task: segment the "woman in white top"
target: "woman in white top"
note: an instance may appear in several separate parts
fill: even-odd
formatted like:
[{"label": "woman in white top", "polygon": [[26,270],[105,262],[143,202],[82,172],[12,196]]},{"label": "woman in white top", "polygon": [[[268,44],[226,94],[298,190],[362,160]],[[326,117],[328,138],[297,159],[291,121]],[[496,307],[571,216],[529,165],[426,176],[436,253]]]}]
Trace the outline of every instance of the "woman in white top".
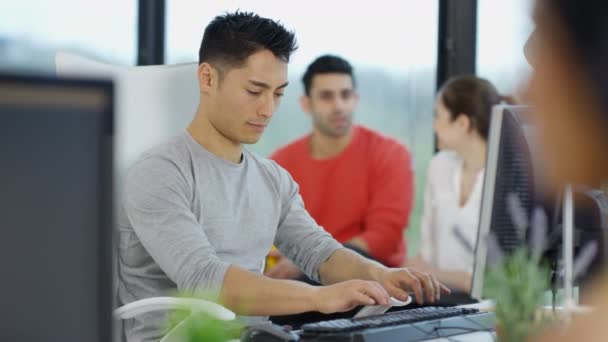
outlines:
[{"label": "woman in white top", "polygon": [[407,266],[418,268],[438,275],[439,280],[456,290],[469,292],[474,258],[473,251],[476,242],[486,155],[486,144],[492,106],[508,100],[500,95],[492,84],[486,80],[473,76],[460,76],[447,81],[438,93],[436,101],[434,126],[440,151],[430,162],[424,197],[424,206],[421,224],[421,242],[419,254],[406,262]]}]

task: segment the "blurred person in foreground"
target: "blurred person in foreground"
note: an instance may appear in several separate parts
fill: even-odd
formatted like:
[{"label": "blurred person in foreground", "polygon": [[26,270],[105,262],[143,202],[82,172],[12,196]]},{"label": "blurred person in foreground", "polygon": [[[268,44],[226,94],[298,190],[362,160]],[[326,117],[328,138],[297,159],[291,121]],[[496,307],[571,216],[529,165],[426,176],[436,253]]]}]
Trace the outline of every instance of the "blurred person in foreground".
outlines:
[{"label": "blurred person in foreground", "polygon": [[[534,12],[536,29],[526,46],[526,55],[535,70],[528,86],[529,101],[537,108],[535,118],[540,129],[540,136],[549,165],[547,176],[556,187],[566,184],[586,184],[597,188],[608,179],[608,157],[605,152],[608,141],[608,62],[608,3],[594,0],[537,0]],[[589,297],[587,301],[593,305],[595,310],[592,314],[575,317],[567,328],[559,327],[544,334],[538,341],[605,341],[604,328],[608,315],[608,278],[604,275],[603,280],[597,282],[595,291],[581,295]]]}]

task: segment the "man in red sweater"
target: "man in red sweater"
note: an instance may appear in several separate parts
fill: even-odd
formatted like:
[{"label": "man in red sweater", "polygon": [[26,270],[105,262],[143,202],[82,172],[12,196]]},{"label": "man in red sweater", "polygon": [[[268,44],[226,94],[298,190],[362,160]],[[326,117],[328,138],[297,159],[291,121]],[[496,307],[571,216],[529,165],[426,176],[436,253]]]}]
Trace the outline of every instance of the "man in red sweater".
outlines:
[{"label": "man in red sweater", "polygon": [[[353,125],[353,113],[358,103],[358,95],[355,89],[355,80],[352,67],[347,61],[337,56],[327,55],[318,58],[308,67],[303,77],[305,95],[300,98],[302,109],[312,117],[313,131],[272,153],[271,158],[288,171],[299,185],[306,209],[314,219],[340,242],[349,247],[388,266],[400,266],[403,262],[406,250],[403,232],[407,224],[413,201],[413,175],[410,156],[406,148],[396,140],[359,125]],[[298,279],[302,272],[286,258],[281,258],[277,264],[266,273],[269,277]]]}]

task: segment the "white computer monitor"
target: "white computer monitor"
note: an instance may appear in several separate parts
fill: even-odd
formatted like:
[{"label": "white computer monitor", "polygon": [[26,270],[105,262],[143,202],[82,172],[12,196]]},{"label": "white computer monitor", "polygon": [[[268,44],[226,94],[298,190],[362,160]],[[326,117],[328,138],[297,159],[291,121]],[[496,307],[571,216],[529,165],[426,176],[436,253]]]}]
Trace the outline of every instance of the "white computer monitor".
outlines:
[{"label": "white computer monitor", "polygon": [[529,216],[537,200],[536,182],[538,177],[535,177],[532,162],[530,125],[527,119],[531,108],[524,106],[497,105],[493,108],[487,147],[487,156],[477,241],[476,245],[474,270],[472,280],[471,296],[478,301],[482,299],[484,274],[488,263],[488,236],[491,231],[494,235],[501,249],[507,254],[525,241],[518,232],[507,209],[507,195],[516,194],[523,209]]}]

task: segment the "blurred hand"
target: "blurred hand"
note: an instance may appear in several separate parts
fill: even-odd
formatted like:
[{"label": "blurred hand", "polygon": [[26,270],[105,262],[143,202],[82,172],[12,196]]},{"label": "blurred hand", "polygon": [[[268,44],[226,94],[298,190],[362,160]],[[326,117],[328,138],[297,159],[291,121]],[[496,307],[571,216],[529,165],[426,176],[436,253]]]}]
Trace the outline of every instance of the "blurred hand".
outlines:
[{"label": "blurred hand", "polygon": [[419,271],[429,273],[435,275],[444,284],[448,286],[452,289],[457,289],[469,294],[471,292],[472,276],[471,272],[459,271],[444,271],[428,263],[420,256],[416,256],[407,260],[407,262],[402,266]]},{"label": "blurred hand", "polygon": [[295,279],[302,275],[302,271],[294,264],[288,259],[283,256],[278,263],[265,273],[266,276],[277,279]]},{"label": "blurred hand", "polygon": [[418,304],[423,304],[425,300],[432,303],[440,299],[441,294],[447,294],[451,292],[447,287],[439,282],[435,276],[428,273],[417,271],[411,268],[390,268],[382,274],[379,282],[390,295],[399,300],[405,301],[410,293],[414,294]]},{"label": "blurred hand", "polygon": [[385,289],[377,282],[373,281],[357,280],[351,280],[327,286],[316,287],[314,291],[314,297],[313,301],[317,311],[327,314],[338,312],[345,312],[351,310],[357,306],[362,305],[389,305],[389,295]]},{"label": "blurred hand", "polygon": [[436,274],[440,271],[438,269],[425,261],[420,255],[411,258],[408,258],[407,262],[403,265],[402,266],[407,268],[414,269],[421,272],[425,272],[435,274]]}]

